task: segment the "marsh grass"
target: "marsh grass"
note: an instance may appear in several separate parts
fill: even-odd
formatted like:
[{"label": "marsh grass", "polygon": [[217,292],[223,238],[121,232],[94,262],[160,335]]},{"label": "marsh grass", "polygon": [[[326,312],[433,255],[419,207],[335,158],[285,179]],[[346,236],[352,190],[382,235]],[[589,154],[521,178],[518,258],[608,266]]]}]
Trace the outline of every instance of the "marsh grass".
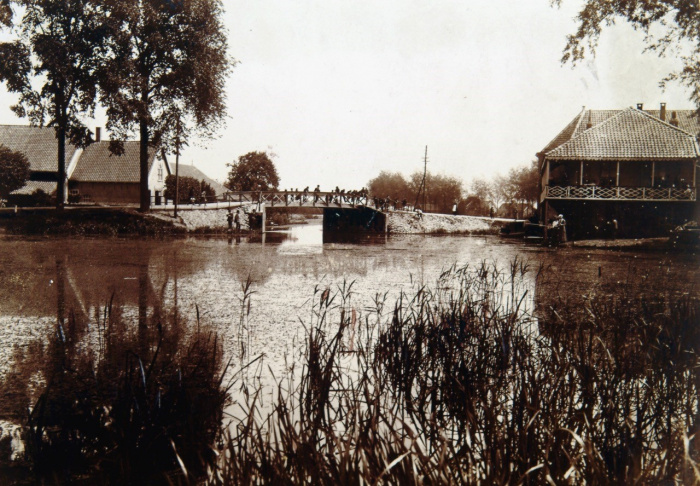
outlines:
[{"label": "marsh grass", "polygon": [[489,264],[447,269],[433,286],[420,286],[411,294],[402,294],[391,307],[384,296],[376,296],[374,309],[364,309],[360,318],[352,300],[352,285],[316,290],[312,316],[306,327],[306,345],[292,374],[279,380],[273,409],[261,403],[261,388],[247,388],[240,405],[244,413],[230,423],[217,466],[210,473],[209,484],[690,484],[699,483],[697,439],[698,421],[700,303],[695,296],[626,291],[622,294],[599,292],[563,302],[538,293],[537,312],[532,301],[534,288],[550,285],[547,268],[532,268],[517,259],[505,270]]},{"label": "marsh grass", "polygon": [[251,357],[254,284],[250,278],[241,284],[240,313],[232,324],[235,340],[228,354],[241,363],[236,373],[227,373],[217,335],[199,325],[199,318],[189,326],[155,308],[149,317],[139,309],[139,320],[127,318],[119,305],[107,305],[96,323],[80,322],[74,315],[59,319],[50,337],[16,354],[14,370],[3,380],[0,407],[5,417],[24,422],[25,459],[33,481],[51,483],[248,485],[253,484],[700,484],[700,452],[698,446],[700,371],[700,300],[694,291],[658,288],[630,273],[626,281],[602,282],[581,295],[564,287],[551,269],[516,260],[503,267],[487,263],[446,269],[432,285],[421,283],[394,298],[378,293],[368,308],[355,301],[353,282],[315,289],[309,316],[304,320],[305,343],[294,346],[283,376],[276,377],[274,394],[265,389],[263,356]]},{"label": "marsh grass", "polygon": [[223,380],[222,351],[215,334],[198,326],[190,331],[174,319],[167,319],[156,310],[150,318],[131,324],[119,308],[108,305],[96,325],[80,322],[72,315],[57,324],[47,341],[35,343],[29,353],[18,353],[12,372],[2,386],[24,384],[17,393],[4,397],[3,411],[24,424],[24,463],[34,481],[52,484],[74,483],[101,484],[170,484],[187,483],[202,476],[215,457],[212,446],[219,435],[223,412],[228,396]]}]

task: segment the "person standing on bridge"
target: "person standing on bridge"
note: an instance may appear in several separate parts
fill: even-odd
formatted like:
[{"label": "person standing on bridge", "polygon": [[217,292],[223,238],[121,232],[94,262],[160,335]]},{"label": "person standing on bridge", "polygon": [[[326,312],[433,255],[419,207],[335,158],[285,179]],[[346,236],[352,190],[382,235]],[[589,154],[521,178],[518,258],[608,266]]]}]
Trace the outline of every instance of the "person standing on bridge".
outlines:
[{"label": "person standing on bridge", "polygon": [[234,218],[231,209],[229,208],[227,213],[228,231],[231,232],[232,232],[233,228],[233,220]]},{"label": "person standing on bridge", "polygon": [[236,227],[236,232],[239,233],[240,233],[240,229],[241,227],[240,222],[239,211],[237,208],[235,215],[234,220]]}]

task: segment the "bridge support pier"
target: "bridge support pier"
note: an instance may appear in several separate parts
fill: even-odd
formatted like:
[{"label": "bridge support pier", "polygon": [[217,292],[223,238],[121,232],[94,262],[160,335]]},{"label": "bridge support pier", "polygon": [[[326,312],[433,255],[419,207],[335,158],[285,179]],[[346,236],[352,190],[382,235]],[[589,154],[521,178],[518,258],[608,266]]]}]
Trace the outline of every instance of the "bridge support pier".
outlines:
[{"label": "bridge support pier", "polygon": [[370,208],[365,207],[349,208],[338,208],[328,207],[323,209],[323,228],[324,234],[331,233],[385,233],[387,230],[387,219],[385,214]]}]

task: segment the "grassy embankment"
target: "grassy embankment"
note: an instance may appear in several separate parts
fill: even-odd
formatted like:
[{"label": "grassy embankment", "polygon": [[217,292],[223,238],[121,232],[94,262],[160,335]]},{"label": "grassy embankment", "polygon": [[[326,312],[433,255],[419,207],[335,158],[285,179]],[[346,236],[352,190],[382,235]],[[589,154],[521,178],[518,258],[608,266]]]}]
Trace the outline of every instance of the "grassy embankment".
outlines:
[{"label": "grassy embankment", "polygon": [[171,235],[183,233],[185,229],[164,218],[155,218],[151,216],[142,214],[135,210],[107,209],[89,209],[82,208],[59,211],[53,209],[22,209],[18,213],[10,212],[0,213],[0,228],[9,234],[57,236],[86,236],[99,235],[116,236],[131,235],[154,236]]}]

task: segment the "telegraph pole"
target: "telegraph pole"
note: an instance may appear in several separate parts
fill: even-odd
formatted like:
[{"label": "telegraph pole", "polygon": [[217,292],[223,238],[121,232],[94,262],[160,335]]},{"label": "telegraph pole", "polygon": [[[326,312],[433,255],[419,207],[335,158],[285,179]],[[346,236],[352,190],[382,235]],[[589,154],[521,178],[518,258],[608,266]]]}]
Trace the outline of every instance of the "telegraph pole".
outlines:
[{"label": "telegraph pole", "polygon": [[427,144],[425,148],[424,163],[424,172],[422,181],[414,203],[414,210],[417,205],[422,191],[423,195],[423,205],[422,209],[424,213],[426,209],[426,198],[425,185],[427,169]]}]

